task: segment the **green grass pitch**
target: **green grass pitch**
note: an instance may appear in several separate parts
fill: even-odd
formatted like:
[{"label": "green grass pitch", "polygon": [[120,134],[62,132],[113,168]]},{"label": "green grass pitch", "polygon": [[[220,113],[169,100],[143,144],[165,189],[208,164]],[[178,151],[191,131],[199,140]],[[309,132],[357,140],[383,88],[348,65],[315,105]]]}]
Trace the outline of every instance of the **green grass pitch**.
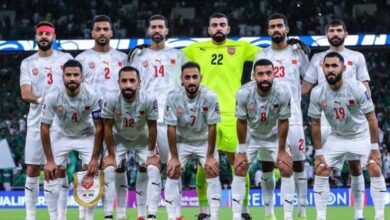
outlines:
[{"label": "green grass pitch", "polygon": [[[353,220],[353,207],[328,207],[328,212],[327,220]],[[0,209],[0,219],[5,220],[24,220],[25,211],[24,209]],[[182,211],[185,220],[193,220],[198,212],[198,208],[183,208]],[[263,219],[264,213],[264,208],[251,208],[250,211],[252,215],[254,220],[258,220]],[[232,219],[232,214],[230,208],[222,208],[220,214],[220,220],[228,220]],[[366,220],[374,220],[374,207],[364,207],[364,216]],[[46,209],[37,209],[37,220],[49,220],[48,213]],[[67,220],[78,220],[78,209],[68,209]],[[315,220],[315,207],[307,207],[307,220]],[[160,220],[166,220],[167,218],[166,209],[160,208],[158,212],[157,219]],[[132,209],[128,208],[127,211],[127,215],[129,220],[136,220],[136,209]],[[104,220],[103,209],[99,208],[96,212],[94,220]],[[283,220],[283,208],[275,208],[275,213],[278,220]],[[386,207],[385,216],[390,216],[390,207]],[[296,217],[293,219],[297,219]]]}]

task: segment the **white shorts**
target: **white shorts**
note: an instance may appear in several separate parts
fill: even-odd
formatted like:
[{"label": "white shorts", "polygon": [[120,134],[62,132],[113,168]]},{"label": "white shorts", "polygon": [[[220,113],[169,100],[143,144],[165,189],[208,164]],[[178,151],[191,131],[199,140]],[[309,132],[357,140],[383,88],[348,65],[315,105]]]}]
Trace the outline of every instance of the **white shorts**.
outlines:
[{"label": "white shorts", "polygon": [[169,147],[167,133],[167,125],[163,123],[158,123],[157,128],[157,146],[159,149],[160,158],[162,163],[165,164],[167,163],[169,151]]},{"label": "white shorts", "polygon": [[303,161],[306,159],[305,150],[306,149],[305,144],[305,140],[303,126],[299,125],[290,125],[289,128],[287,138],[287,145],[292,156],[294,161]]},{"label": "white shorts", "polygon": [[79,152],[79,157],[82,161],[83,164],[89,164],[91,159],[94,145],[94,135],[84,135],[80,137],[67,137],[57,132],[53,132],[51,135],[52,148],[53,154],[54,159],[56,164],[61,166],[66,167],[68,160],[69,153],[73,150]]},{"label": "white shorts", "polygon": [[325,161],[329,167],[332,167],[337,169],[341,169],[343,165],[345,160],[349,161],[354,160],[360,160],[362,168],[363,166],[364,168],[367,164],[368,155],[370,150],[369,148],[370,144],[370,136],[363,137],[359,139],[348,139],[337,136],[331,134],[327,139],[323,147]]},{"label": "white shorts", "polygon": [[25,147],[25,164],[34,165],[41,165],[45,164],[45,157],[43,147],[41,140],[40,132],[37,132],[27,131]]},{"label": "white shorts", "polygon": [[326,125],[322,125],[320,129],[321,129],[321,141],[322,147],[325,143],[327,138],[328,138],[332,131],[331,126]]},{"label": "white shorts", "polygon": [[[180,163],[182,168],[184,169],[189,159],[195,158],[193,156],[199,161],[202,166],[203,167],[204,167],[206,160],[207,156],[208,142],[207,140],[205,143],[196,144],[182,143],[177,143],[177,148],[179,160]],[[214,157],[219,163],[219,155],[217,149],[215,149],[214,153]],[[171,157],[170,153],[169,155],[169,159]]]},{"label": "white shorts", "polygon": [[279,143],[277,138],[273,143],[272,141],[256,140],[252,138],[249,141],[248,149],[247,150],[247,154],[249,162],[252,163],[256,160],[257,155],[259,156],[259,160],[261,161],[265,161],[274,162],[276,161],[278,147]]},{"label": "white shorts", "polygon": [[134,149],[136,154],[136,159],[140,166],[141,165],[145,163],[148,155],[148,139],[143,137],[142,137],[135,141],[127,141],[119,140],[114,138],[115,146],[115,151],[116,161],[117,165],[121,165],[123,160],[127,161],[127,153],[132,149]]}]

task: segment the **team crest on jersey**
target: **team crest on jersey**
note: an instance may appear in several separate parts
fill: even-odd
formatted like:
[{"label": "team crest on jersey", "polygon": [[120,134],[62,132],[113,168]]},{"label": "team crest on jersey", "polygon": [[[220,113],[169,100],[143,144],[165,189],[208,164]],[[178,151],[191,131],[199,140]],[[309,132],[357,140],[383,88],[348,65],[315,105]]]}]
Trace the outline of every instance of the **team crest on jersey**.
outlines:
[{"label": "team crest on jersey", "polygon": [[275,103],[277,104],[273,104],[273,108],[275,109],[279,109],[280,105],[279,103]]},{"label": "team crest on jersey", "polygon": [[323,101],[321,104],[321,105],[323,109],[327,109],[328,107],[328,102],[327,101]]},{"label": "team crest on jersey", "polygon": [[228,46],[227,51],[229,55],[234,55],[236,51],[235,47],[229,47]]},{"label": "team crest on jersey", "polygon": [[170,63],[173,64],[177,63],[176,62],[176,61],[173,57],[171,60],[170,58]]},{"label": "team crest on jersey", "polygon": [[176,112],[178,116],[182,116],[184,112],[184,111],[183,107],[179,106],[176,110]]},{"label": "team crest on jersey", "polygon": [[144,60],[143,63],[143,67],[146,68],[147,68],[149,64],[147,60]]},{"label": "team crest on jersey", "polygon": [[247,107],[248,108],[248,112],[254,112],[255,111],[256,105],[253,103],[249,103]]},{"label": "team crest on jersey", "polygon": [[38,75],[39,72],[38,68],[34,68],[32,69],[32,73],[34,76]]},{"label": "team crest on jersey", "polygon": [[123,67],[123,63],[120,61],[118,61],[118,65],[119,67]]},{"label": "team crest on jersey", "polygon": [[355,105],[356,103],[357,102],[353,99],[349,99],[351,100],[348,100],[348,105]]},{"label": "team crest on jersey", "polygon": [[351,66],[353,65],[353,61],[352,60],[348,60],[347,64]]},{"label": "team crest on jersey", "polygon": [[207,113],[209,111],[209,107],[207,106],[203,106],[202,109],[203,112]]},{"label": "team crest on jersey", "polygon": [[297,60],[296,59],[292,59],[291,63],[295,65],[297,64]]},{"label": "team crest on jersey", "polygon": [[57,105],[56,111],[59,113],[63,113],[64,111],[64,106],[60,105],[58,107]]},{"label": "team crest on jersey", "polygon": [[95,64],[92,60],[90,63],[89,61],[89,65],[88,63],[90,69],[94,69],[96,65]]}]

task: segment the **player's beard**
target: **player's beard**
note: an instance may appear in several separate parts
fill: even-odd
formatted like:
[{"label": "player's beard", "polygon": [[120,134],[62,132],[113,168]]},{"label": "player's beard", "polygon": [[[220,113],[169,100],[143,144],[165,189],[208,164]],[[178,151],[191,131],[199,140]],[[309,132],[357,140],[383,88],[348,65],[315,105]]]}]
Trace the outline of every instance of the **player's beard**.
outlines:
[{"label": "player's beard", "polygon": [[[278,32],[274,32],[271,38],[274,43],[278,44],[282,42],[286,39],[286,34],[282,34]],[[278,34],[280,35],[275,35]]]},{"label": "player's beard", "polygon": [[94,41],[96,42],[96,43],[101,46],[105,46],[109,43],[109,39],[108,39],[105,37],[100,37]]},{"label": "player's beard", "polygon": [[71,81],[67,83],[66,82],[65,87],[71,91],[74,91],[78,89],[80,85],[81,84],[75,81]]},{"label": "player's beard", "polygon": [[190,98],[194,98],[196,95],[199,89],[199,85],[191,84],[185,87],[187,93]]},{"label": "player's beard", "polygon": [[333,74],[332,72],[331,76],[332,75],[335,77],[332,79],[329,78],[330,74],[327,75],[325,76],[327,77],[325,77],[329,85],[333,85],[340,81],[342,78],[342,72],[337,73],[339,74]]},{"label": "player's beard", "polygon": [[123,96],[126,100],[132,100],[134,97],[136,93],[136,90],[128,88],[126,89],[122,89],[121,92]]},{"label": "player's beard", "polygon": [[164,41],[165,37],[158,33],[156,33],[152,35],[152,41],[157,44],[158,44],[163,41]]},{"label": "player's beard", "polygon": [[[50,41],[46,39],[43,39],[38,42],[38,46],[39,50],[44,51],[49,51],[47,50],[51,49],[53,42],[54,41]],[[43,42],[47,43],[44,45],[42,45]]]},{"label": "player's beard", "polygon": [[215,33],[213,36],[212,34],[212,38],[215,42],[219,43],[222,43],[227,37],[227,35],[226,35],[221,32],[219,32]]},{"label": "player's beard", "polygon": [[344,44],[345,38],[340,38],[336,36],[331,39],[328,38],[328,41],[330,44],[331,45],[334,47],[338,47]]},{"label": "player's beard", "polygon": [[259,81],[261,82],[257,82],[257,86],[259,90],[265,93],[269,92],[271,90],[272,86],[273,83],[268,81]]}]

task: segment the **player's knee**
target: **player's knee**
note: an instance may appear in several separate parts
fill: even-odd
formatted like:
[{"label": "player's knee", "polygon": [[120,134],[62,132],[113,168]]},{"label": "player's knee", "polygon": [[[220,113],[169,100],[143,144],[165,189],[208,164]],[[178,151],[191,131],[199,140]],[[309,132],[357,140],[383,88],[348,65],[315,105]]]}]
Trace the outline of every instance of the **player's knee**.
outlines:
[{"label": "player's knee", "polygon": [[362,174],[362,170],[360,161],[358,160],[356,161],[349,161],[349,168],[352,176],[358,176]]},{"label": "player's knee", "polygon": [[139,172],[146,173],[147,169],[146,168],[146,164],[143,164],[139,165],[139,169],[138,167]]},{"label": "player's knee", "polygon": [[40,166],[38,165],[27,165],[27,172],[26,170],[27,176],[32,177],[38,177],[40,174]]},{"label": "player's knee", "polygon": [[206,179],[218,177],[219,175],[219,169],[216,170],[218,171],[213,170],[211,167],[207,166],[204,168],[205,172]]},{"label": "player's knee", "polygon": [[126,170],[126,160],[122,160],[122,162],[121,160],[117,167],[116,172],[119,173],[124,173]]},{"label": "player's knee", "polygon": [[168,178],[174,180],[178,180],[180,178],[181,174],[181,172],[167,172],[166,174]]},{"label": "player's knee", "polygon": [[281,161],[278,165],[278,166],[280,173],[281,176],[287,178],[291,177],[293,174],[293,170],[286,164],[282,162]]},{"label": "player's knee", "polygon": [[371,163],[369,163],[367,167],[368,172],[370,177],[378,177],[382,176],[382,171],[380,166],[375,162]]},{"label": "player's knee", "polygon": [[235,167],[235,173],[234,173],[236,176],[245,177],[247,174],[249,168],[249,164],[247,163],[243,164],[245,163],[241,163],[239,166]]}]

